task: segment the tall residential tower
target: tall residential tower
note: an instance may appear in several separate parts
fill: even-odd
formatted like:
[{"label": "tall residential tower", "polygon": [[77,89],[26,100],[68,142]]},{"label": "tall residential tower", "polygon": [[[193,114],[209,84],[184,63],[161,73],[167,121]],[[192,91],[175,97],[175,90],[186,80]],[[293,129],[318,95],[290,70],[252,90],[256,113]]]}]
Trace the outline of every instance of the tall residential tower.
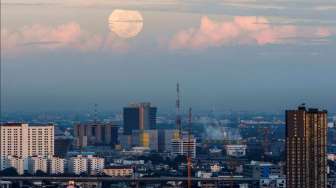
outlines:
[{"label": "tall residential tower", "polygon": [[290,110],[286,111],[286,178],[287,188],[327,188],[327,174],[326,170],[327,164],[326,154],[327,134],[327,111],[310,108],[308,110],[304,105],[300,105],[297,110]]}]

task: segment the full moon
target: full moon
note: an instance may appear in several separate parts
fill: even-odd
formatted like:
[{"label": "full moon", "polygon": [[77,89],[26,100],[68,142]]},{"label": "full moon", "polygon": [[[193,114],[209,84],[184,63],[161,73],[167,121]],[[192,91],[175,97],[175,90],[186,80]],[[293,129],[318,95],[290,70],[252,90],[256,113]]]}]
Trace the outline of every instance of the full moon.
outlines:
[{"label": "full moon", "polygon": [[123,38],[131,38],[137,36],[141,31],[143,27],[143,18],[140,12],[138,11],[131,10],[127,10],[115,9],[111,14],[108,19],[109,25],[110,30],[120,37]]}]

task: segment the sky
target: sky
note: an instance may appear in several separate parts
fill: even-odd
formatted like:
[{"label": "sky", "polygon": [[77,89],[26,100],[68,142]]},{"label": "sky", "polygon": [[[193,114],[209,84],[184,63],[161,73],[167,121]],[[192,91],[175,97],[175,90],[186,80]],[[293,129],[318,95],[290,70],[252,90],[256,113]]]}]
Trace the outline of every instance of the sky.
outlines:
[{"label": "sky", "polygon": [[175,106],[175,92],[176,82],[180,82],[183,108],[193,107],[194,111],[211,109],[228,110],[277,111],[295,107],[302,103],[336,112],[336,1],[330,0],[143,0],[1,0],[1,107],[4,112],[27,111],[71,111],[92,109],[93,104],[97,103],[102,110],[119,110],[131,102],[150,101],[162,111],[173,111]]}]

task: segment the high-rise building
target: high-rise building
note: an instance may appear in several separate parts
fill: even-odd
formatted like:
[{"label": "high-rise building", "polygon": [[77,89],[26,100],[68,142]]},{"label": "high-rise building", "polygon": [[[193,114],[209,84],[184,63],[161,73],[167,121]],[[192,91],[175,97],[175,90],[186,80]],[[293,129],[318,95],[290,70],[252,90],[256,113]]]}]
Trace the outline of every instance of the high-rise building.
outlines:
[{"label": "high-rise building", "polygon": [[79,124],[75,125],[74,132],[74,134],[76,138],[76,146],[80,148],[86,147],[89,146],[110,146],[114,148],[118,141],[118,130],[119,126],[111,123],[89,123],[85,124]]},{"label": "high-rise building", "polygon": [[286,111],[286,169],[287,181],[286,179],[287,188],[327,188],[327,167],[326,150],[327,136],[326,138],[327,130],[327,111],[310,108],[308,110],[304,105],[300,105],[297,110],[290,110]]},{"label": "high-rise building", "polygon": [[149,148],[149,149],[154,151],[158,151],[158,130],[133,130],[132,133],[132,146],[137,146]]},{"label": "high-rise building", "polygon": [[173,155],[183,155],[187,156],[189,152],[192,158],[195,158],[196,156],[196,139],[192,137],[189,142],[188,136],[182,134],[182,138],[175,138],[171,140],[171,151]]},{"label": "high-rise building", "polygon": [[124,134],[127,135],[131,135],[133,130],[142,130],[155,129],[156,127],[156,117],[157,109],[156,107],[152,107],[150,103],[141,103],[139,104],[131,104],[123,109]]},{"label": "high-rise building", "polygon": [[1,156],[0,165],[0,169],[4,169],[5,165],[4,164],[7,156],[13,156],[21,158],[24,160],[31,156],[45,156],[54,155],[54,127],[52,124],[42,125],[30,125],[23,123],[9,123],[0,125],[0,158]]}]

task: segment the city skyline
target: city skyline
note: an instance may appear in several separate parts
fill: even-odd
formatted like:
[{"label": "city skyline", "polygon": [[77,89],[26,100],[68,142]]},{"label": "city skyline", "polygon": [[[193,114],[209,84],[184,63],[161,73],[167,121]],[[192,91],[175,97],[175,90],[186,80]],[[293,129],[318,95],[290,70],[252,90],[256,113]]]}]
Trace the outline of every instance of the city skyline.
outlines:
[{"label": "city skyline", "polygon": [[[177,81],[181,83],[182,107],[186,108],[192,106],[195,111],[214,108],[221,109],[267,111],[278,111],[291,108],[303,102],[336,112],[335,89],[335,56],[336,16],[335,11],[336,3],[329,1],[243,1],[233,2],[228,0],[206,3],[199,1],[176,1],[172,0],[135,2],[131,1],[108,1],[100,0],[87,2],[79,0],[65,1],[7,1],[1,1],[1,108],[3,112],[28,111],[86,111],[96,102],[102,110],[118,110],[131,101],[150,101],[164,111],[174,110],[175,94],[175,85]],[[302,5],[293,7],[294,3]]]}]

